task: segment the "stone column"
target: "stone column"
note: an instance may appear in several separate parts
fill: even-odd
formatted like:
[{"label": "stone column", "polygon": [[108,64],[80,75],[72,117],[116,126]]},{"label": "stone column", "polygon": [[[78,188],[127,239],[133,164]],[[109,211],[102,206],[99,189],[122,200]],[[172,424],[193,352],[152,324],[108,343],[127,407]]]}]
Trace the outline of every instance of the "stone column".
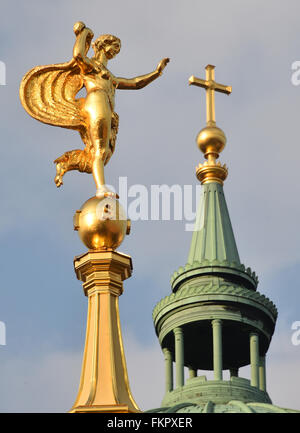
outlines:
[{"label": "stone column", "polygon": [[189,377],[190,379],[196,377],[197,377],[197,370],[191,367],[189,367]]},{"label": "stone column", "polygon": [[212,319],[213,337],[213,358],[214,376],[214,380],[222,380],[222,321],[219,319],[214,319],[213,321]]},{"label": "stone column", "polygon": [[238,374],[239,368],[231,368],[230,371],[230,377],[238,377]]},{"label": "stone column", "polygon": [[259,387],[259,338],[257,333],[252,332],[251,334],[250,332],[250,355],[251,375],[251,386]]},{"label": "stone column", "polygon": [[180,387],[184,385],[184,339],[183,332],[182,328],[178,327],[173,330],[175,339],[175,351],[176,373],[176,388]]},{"label": "stone column", "polygon": [[261,356],[259,360],[259,389],[266,392],[266,375],[265,360],[265,356]]},{"label": "stone column", "polygon": [[165,348],[163,348],[164,357],[165,361],[165,389],[166,393],[172,391],[173,389],[173,366],[172,355],[169,349]]}]

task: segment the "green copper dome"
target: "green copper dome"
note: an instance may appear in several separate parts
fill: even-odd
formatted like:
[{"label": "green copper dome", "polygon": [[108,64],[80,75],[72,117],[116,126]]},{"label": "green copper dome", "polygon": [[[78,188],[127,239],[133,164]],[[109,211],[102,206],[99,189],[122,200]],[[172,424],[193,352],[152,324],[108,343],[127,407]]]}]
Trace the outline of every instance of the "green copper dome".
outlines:
[{"label": "green copper dome", "polygon": [[[298,411],[281,408],[273,405],[266,388],[266,375],[265,366],[266,356],[276,324],[277,310],[272,301],[256,290],[258,280],[255,273],[241,264],[229,216],[222,185],[216,182],[204,185],[198,209],[196,223],[192,238],[187,264],[174,273],[171,280],[172,293],[158,302],[153,311],[153,319],[157,335],[165,357],[166,388],[161,407],[146,412],[171,413],[285,413]],[[250,364],[251,379],[239,377],[239,368]],[[199,370],[214,370],[214,380],[208,379]],[[230,379],[223,379],[223,370],[230,370]],[[184,369],[189,369],[189,379],[185,378]],[[173,376],[174,363],[176,380]]]},{"label": "green copper dome", "polygon": [[[162,411],[175,411],[179,408],[189,411],[226,411],[254,411],[247,405],[253,402],[271,406],[271,400],[266,390],[265,375],[265,357],[269,347],[274,330],[277,317],[277,308],[268,298],[256,291],[258,280],[255,273],[241,264],[236,244],[222,185],[215,181],[202,186],[202,192],[187,262],[185,266],[179,268],[173,275],[171,281],[173,293],[159,301],[153,311],[153,319],[157,335],[165,356],[166,374],[166,392],[162,402]],[[251,364],[251,380],[237,376],[239,368]],[[207,380],[206,375],[198,375],[199,370],[214,370],[214,380]],[[230,370],[230,380],[223,380],[223,370]],[[174,387],[173,368],[175,362],[176,384]],[[189,369],[189,379],[185,379],[184,369]],[[236,405],[225,406],[234,400]]]},{"label": "green copper dome", "polygon": [[[191,77],[190,83],[205,88],[207,92],[207,126],[198,134],[197,143],[206,160],[196,168],[196,175],[202,186],[201,196],[197,212],[196,221],[186,264],[178,269],[171,277],[172,293],[158,302],[153,311],[153,319],[156,333],[164,355],[165,367],[165,393],[160,407],[147,412],[176,413],[200,412],[205,413],[242,412],[246,413],[273,412],[298,412],[273,406],[267,391],[266,376],[266,357],[275,327],[277,316],[277,309],[271,301],[257,291],[258,280],[255,272],[241,263],[223,190],[223,184],[229,170],[217,160],[226,143],[226,136],[216,125],[214,117],[214,92],[218,90],[227,94],[231,92],[231,87],[218,84],[214,80],[214,66],[208,65],[206,69],[207,80]],[[241,378],[239,368],[250,365],[250,378]],[[201,370],[213,372],[213,379],[208,378]],[[223,376],[224,370],[229,370],[228,379]]]},{"label": "green copper dome", "polygon": [[245,403],[241,401],[232,400],[225,404],[216,404],[212,401],[208,401],[207,403],[202,405],[198,405],[193,403],[182,403],[174,406],[168,407],[156,408],[146,412],[157,413],[299,413],[299,411],[290,409],[281,408],[272,404],[252,402],[250,403]]}]

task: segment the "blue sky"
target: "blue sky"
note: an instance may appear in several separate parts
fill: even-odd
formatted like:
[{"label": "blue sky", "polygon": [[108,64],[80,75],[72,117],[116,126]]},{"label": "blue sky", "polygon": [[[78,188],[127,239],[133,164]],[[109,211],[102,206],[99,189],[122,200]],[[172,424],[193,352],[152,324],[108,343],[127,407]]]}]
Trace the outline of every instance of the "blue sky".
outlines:
[{"label": "blue sky", "polygon": [[[203,90],[188,86],[189,75],[204,77],[206,63],[216,64],[216,81],[233,86],[232,96],[216,96],[216,119],[227,135],[227,145],[220,159],[230,168],[224,188],[241,261],[257,272],[260,282],[258,289],[277,304],[279,316],[267,363],[267,387],[274,404],[299,409],[300,376],[299,372],[300,346],[291,345],[291,324],[300,319],[299,271],[300,253],[299,212],[299,132],[300,88],[291,84],[292,62],[300,60],[299,25],[299,1],[218,1],[170,0],[149,2],[134,0],[108,2],[68,0],[47,2],[29,0],[22,2],[3,0],[2,5],[2,21],[0,31],[0,60],[6,63],[6,86],[0,86],[1,169],[0,174],[1,219],[0,230],[1,283],[0,298],[0,320],[6,323],[7,346],[0,346],[0,410],[5,412],[24,411],[66,411],[72,406],[78,388],[85,331],[87,302],[73,269],[73,257],[86,251],[72,227],[73,213],[95,192],[92,176],[73,172],[66,175],[63,187],[57,191],[54,181],[55,168],[52,161],[64,152],[81,146],[78,133],[44,125],[30,118],[20,104],[18,93],[21,78],[33,65],[65,62],[71,58],[74,40],[73,23],[82,19],[97,34],[114,33],[122,39],[122,51],[108,66],[115,75],[130,77],[152,71],[162,57],[172,58],[161,78],[139,92],[117,92],[116,109],[121,118],[116,151],[106,171],[107,182],[117,186],[119,176],[128,176],[128,185],[176,184],[196,186],[195,166],[204,159],[195,145],[195,137],[205,123],[205,98]],[[170,292],[169,279],[174,270],[186,263],[191,235],[184,230],[185,221],[136,221],[120,250],[133,257],[134,274],[125,283],[125,293],[120,299],[121,320],[131,387],[138,404],[144,409],[159,406],[163,396],[163,359],[154,331],[151,314],[154,305]]]}]

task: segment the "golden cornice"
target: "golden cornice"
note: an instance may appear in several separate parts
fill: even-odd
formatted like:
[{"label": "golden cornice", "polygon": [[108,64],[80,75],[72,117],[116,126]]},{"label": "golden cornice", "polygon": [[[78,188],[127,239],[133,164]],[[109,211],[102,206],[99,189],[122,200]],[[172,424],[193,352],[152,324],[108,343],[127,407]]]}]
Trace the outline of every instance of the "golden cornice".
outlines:
[{"label": "golden cornice", "polygon": [[228,170],[226,164],[223,165],[219,162],[211,164],[210,164],[206,161],[205,160],[204,164],[199,164],[196,168],[196,175],[198,180],[203,184],[214,182],[220,183],[222,185],[228,174]]},{"label": "golden cornice", "polygon": [[115,273],[120,276],[122,281],[130,277],[133,269],[132,265],[132,261],[130,256],[123,253],[118,252],[114,251],[93,251],[91,250],[83,254],[74,258],[74,266],[77,278],[85,283],[87,277],[91,275],[91,273],[95,272],[99,272],[108,271],[111,273]]}]

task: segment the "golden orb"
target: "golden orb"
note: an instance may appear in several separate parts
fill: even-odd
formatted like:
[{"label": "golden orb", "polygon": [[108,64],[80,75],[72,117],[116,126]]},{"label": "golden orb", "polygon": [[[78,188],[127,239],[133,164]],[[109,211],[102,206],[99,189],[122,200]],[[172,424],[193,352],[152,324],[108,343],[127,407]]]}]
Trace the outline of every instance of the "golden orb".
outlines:
[{"label": "golden orb", "polygon": [[130,226],[130,222],[127,218],[123,208],[115,197],[103,197],[105,198],[92,197],[84,203],[80,210],[74,215],[74,229],[78,231],[81,240],[90,250],[102,250],[111,249],[115,250],[122,242],[126,234],[129,234]]},{"label": "golden orb", "polygon": [[223,131],[219,128],[215,126],[207,126],[200,131],[197,137],[196,141],[199,148],[204,154],[205,158],[210,154],[215,154],[217,158],[224,148],[226,143],[226,137]]}]

